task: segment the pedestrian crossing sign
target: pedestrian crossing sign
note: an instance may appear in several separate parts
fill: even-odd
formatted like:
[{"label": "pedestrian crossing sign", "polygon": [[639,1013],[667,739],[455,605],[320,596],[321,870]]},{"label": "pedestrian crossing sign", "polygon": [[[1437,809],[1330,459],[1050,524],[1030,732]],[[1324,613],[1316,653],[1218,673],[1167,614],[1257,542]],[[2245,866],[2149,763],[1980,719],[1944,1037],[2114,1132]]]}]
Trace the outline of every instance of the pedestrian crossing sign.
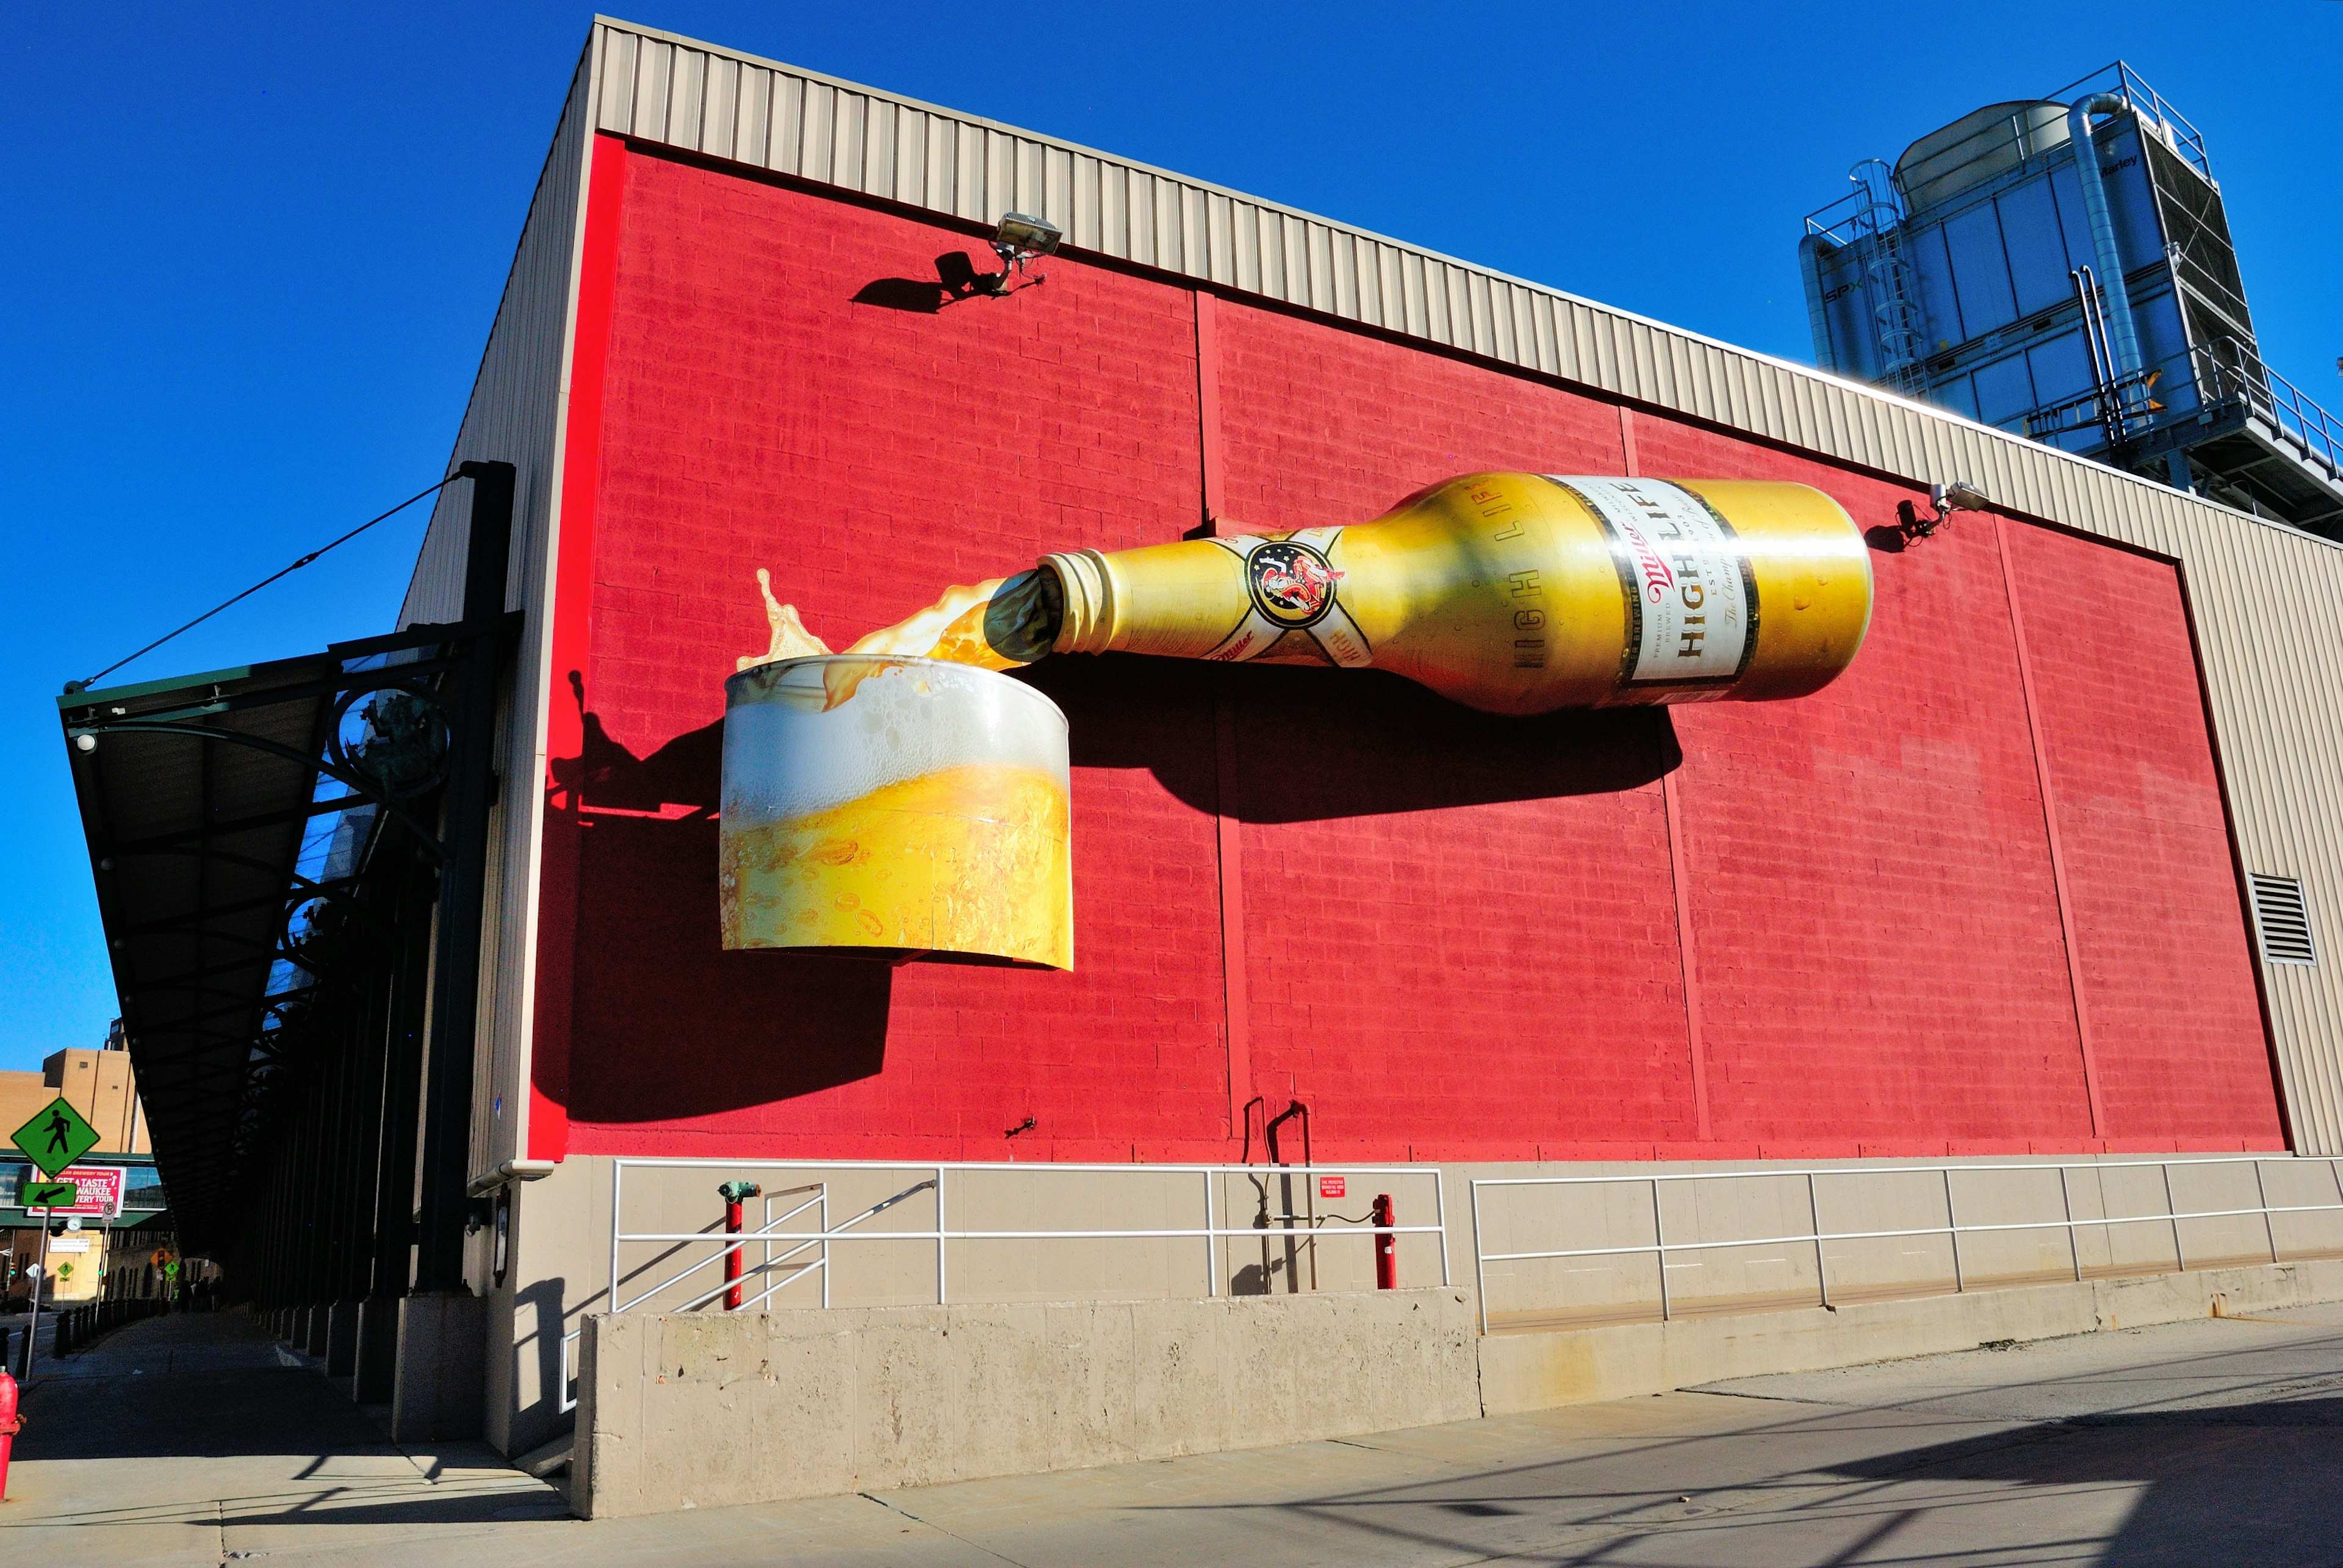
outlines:
[{"label": "pedestrian crossing sign", "polygon": [[53,1179],[98,1143],[100,1133],[61,1095],[16,1131],[12,1141],[44,1175]]}]

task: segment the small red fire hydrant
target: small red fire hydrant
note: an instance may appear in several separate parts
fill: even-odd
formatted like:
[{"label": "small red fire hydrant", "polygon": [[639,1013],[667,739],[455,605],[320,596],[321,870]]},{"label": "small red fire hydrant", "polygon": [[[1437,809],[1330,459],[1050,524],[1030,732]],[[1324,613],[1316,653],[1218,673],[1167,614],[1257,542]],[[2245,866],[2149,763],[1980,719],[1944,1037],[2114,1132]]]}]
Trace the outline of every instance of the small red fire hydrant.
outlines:
[{"label": "small red fire hydrant", "polygon": [[5,1502],[7,1473],[12,1452],[14,1437],[21,1429],[18,1386],[14,1377],[0,1371],[0,1502]]},{"label": "small red fire hydrant", "polygon": [[1374,1240],[1376,1283],[1379,1290],[1396,1289],[1396,1237],[1389,1228],[1394,1224],[1393,1199],[1389,1194],[1378,1194],[1373,1201],[1372,1213],[1373,1224],[1378,1229]]}]

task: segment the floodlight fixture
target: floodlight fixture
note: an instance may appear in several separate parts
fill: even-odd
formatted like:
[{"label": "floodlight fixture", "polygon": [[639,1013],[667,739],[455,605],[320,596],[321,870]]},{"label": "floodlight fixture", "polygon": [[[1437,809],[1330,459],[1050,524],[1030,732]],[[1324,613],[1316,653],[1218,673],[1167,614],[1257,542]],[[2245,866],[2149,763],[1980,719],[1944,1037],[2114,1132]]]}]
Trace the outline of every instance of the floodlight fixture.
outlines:
[{"label": "floodlight fixture", "polygon": [[1978,488],[1966,480],[1957,480],[1949,486],[1938,485],[1932,487],[1932,502],[1941,515],[1956,510],[1981,510],[1991,507],[1990,499]]},{"label": "floodlight fixture", "polygon": [[1950,484],[1932,484],[1926,516],[1912,500],[1898,503],[1899,531],[1907,541],[1929,538],[1957,511],[1987,509],[1992,504],[1989,498],[1980,489],[1966,480],[1956,480]]},{"label": "floodlight fixture", "polygon": [[[1053,255],[1063,238],[1062,230],[1043,218],[1010,211],[1000,219],[990,246],[1003,264],[1002,271],[987,280],[990,292],[997,296],[1011,292],[1013,276],[1026,275],[1030,262]],[[1043,274],[1031,275],[1033,284],[1044,281]]]}]

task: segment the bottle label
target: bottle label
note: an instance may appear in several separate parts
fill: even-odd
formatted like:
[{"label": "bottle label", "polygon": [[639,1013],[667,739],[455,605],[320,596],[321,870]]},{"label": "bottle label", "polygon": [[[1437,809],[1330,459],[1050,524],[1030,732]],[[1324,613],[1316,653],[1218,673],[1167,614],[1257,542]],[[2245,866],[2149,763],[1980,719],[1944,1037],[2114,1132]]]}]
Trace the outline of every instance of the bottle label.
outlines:
[{"label": "bottle label", "polygon": [[1620,668],[1623,685],[1727,685],[1742,674],[1755,652],[1758,607],[1755,585],[1745,550],[1732,527],[1698,495],[1666,481],[1572,477],[1553,481],[1575,496],[1602,524],[1609,538],[1627,611],[1627,633]]},{"label": "bottle label", "polygon": [[1204,658],[1234,663],[1261,656],[1289,633],[1303,632],[1334,664],[1355,668],[1372,663],[1372,647],[1339,599],[1343,573],[1332,565],[1329,553],[1343,530],[1340,528],[1310,528],[1276,538],[1235,536],[1211,541],[1238,557],[1247,593],[1248,609],[1236,627]]}]

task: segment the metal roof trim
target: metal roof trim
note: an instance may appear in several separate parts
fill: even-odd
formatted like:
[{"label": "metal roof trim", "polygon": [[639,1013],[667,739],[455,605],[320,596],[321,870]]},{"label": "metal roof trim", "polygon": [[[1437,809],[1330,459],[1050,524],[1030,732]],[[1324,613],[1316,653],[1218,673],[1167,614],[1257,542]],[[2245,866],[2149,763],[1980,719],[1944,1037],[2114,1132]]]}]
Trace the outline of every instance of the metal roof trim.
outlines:
[{"label": "metal roof trim", "polygon": [[[607,33],[619,33],[777,73],[909,110],[1031,143],[1051,151],[1079,156],[1331,231],[1425,262],[1450,267],[1482,285],[1500,284],[1619,323],[1644,328],[1673,344],[1694,346],[1773,370],[1818,387],[1858,397],[1875,407],[1902,412],[1943,427],[1986,437],[2019,462],[2047,462],[2044,482],[2056,486],[2058,468],[2116,478],[2150,497],[2202,508],[2211,516],[2255,525],[2290,538],[2343,549],[2343,542],[2335,541],[2058,449],[1880,387],[1579,296],[1550,284],[1523,278],[1420,245],[1098,148],[804,67],[598,13],[593,25],[598,55]],[[1583,367],[1597,373],[1592,377],[1539,365],[1533,347],[1507,329],[1516,354],[1498,353],[1495,333],[1481,330],[1489,302],[1467,299],[1456,313],[1464,342],[1354,318],[1336,309],[1317,312],[1598,389],[1621,399],[1726,426],[1768,439],[1787,441],[1875,470],[1900,474],[1922,482],[1976,475],[1916,473],[1916,459],[1939,456],[1895,442],[1885,431],[1866,431],[1869,439],[1831,441],[1820,429],[1773,430],[1743,416],[1741,390],[1727,386],[1693,387],[1694,397],[1668,396],[1626,385],[1627,377],[1602,372],[1619,368],[1616,346],[1597,346]],[[1296,303],[1266,290],[1199,273],[1172,268],[1081,245],[1071,233],[1065,246],[1200,281],[1222,292],[1292,307]],[[749,167],[765,166],[633,128],[630,115],[628,127],[618,133],[649,145],[669,146]],[[2035,508],[2004,494],[1995,495],[1996,507],[2016,515],[2043,517],[2081,528],[2088,525]],[[1704,380],[1689,367],[1676,363],[1638,377],[1671,383]],[[597,69],[592,110],[596,128],[608,131],[600,98],[607,78]],[[1798,409],[1792,416],[1799,427],[1828,426],[1814,409]],[[794,174],[793,177],[846,191],[856,187]],[[936,212],[918,200],[896,196],[898,204]],[[1298,270],[1314,272],[1314,258],[1304,256]],[[1510,330],[1515,324],[1502,318],[1494,325]],[[1486,347],[1471,340],[1488,337]]]},{"label": "metal roof trim", "polygon": [[247,679],[266,666],[243,666],[176,677],[164,678],[113,687],[65,692],[57,697],[56,703],[61,710],[106,703],[128,700],[162,692],[181,690],[206,684],[218,685]]}]

